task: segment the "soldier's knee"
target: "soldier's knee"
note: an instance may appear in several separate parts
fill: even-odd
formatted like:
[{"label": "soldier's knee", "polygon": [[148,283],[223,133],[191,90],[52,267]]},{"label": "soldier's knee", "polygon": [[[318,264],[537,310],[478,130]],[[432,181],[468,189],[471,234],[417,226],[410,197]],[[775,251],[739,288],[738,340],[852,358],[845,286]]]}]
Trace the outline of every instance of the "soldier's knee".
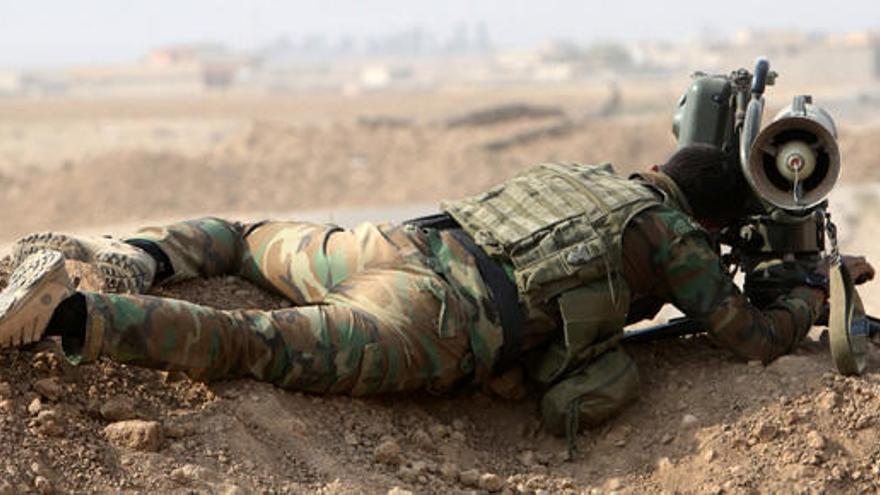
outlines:
[{"label": "soldier's knee", "polygon": [[618,348],[605,353],[581,371],[565,378],[549,389],[545,394],[541,403],[542,417],[545,427],[555,434],[562,435],[585,426],[595,426],[607,420],[637,398],[639,391],[639,379],[636,365],[622,349]]}]

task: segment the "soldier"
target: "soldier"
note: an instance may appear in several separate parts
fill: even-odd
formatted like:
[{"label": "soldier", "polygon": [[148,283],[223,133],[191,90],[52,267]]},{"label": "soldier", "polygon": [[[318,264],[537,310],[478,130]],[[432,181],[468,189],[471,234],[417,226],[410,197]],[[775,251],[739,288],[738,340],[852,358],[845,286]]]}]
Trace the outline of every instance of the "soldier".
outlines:
[{"label": "soldier", "polygon": [[[609,165],[547,164],[537,166],[479,196],[441,204],[442,214],[400,224],[364,224],[352,230],[301,222],[264,222],[243,225],[210,217],[141,231],[127,240],[87,239],[52,233],[27,236],[15,244],[12,258],[17,267],[0,298],[0,346],[32,343],[46,335],[60,335],[63,350],[74,363],[90,362],[103,355],[124,363],[183,372],[200,381],[246,376],[295,390],[360,395],[421,389],[440,392],[467,381],[483,382],[515,364],[524,364],[531,377],[546,388],[541,403],[543,422],[552,432],[568,434],[603,421],[635,397],[639,388],[637,368],[619,344],[625,324],[654,316],[663,303],[672,303],[688,316],[704,324],[711,339],[745,358],[768,362],[796,347],[822,310],[828,290],[803,273],[778,273],[789,290],[764,308],[755,308],[724,271],[709,234],[742,214],[749,190],[736,166],[718,149],[700,144],[681,149],[658,169],[626,179],[615,175]],[[157,284],[232,274],[284,295],[294,307],[274,311],[220,310],[183,301],[139,295]],[[104,274],[108,286],[131,294],[89,292],[72,288],[64,269],[63,258],[90,262]],[[862,259],[848,260],[855,279],[873,278],[873,268]]]}]

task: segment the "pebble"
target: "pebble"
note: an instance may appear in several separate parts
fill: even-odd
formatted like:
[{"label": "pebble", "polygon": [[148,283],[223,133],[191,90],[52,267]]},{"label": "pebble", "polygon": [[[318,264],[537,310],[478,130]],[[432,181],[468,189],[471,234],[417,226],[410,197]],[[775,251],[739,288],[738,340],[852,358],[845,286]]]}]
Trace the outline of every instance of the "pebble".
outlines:
[{"label": "pebble", "polygon": [[410,466],[400,466],[398,473],[398,477],[404,481],[411,483],[413,483],[417,481],[419,474],[418,470]]},{"label": "pebble", "polygon": [[412,439],[414,443],[420,447],[425,448],[431,448],[435,446],[435,442],[427,432],[421,429],[415,431],[412,435]]},{"label": "pebble", "polygon": [[33,385],[34,390],[42,396],[49,400],[54,401],[58,400],[61,396],[63,391],[62,385],[57,377],[51,377],[36,381]]},{"label": "pebble", "polygon": [[754,433],[758,440],[762,442],[770,442],[777,436],[778,432],[778,428],[774,425],[767,422],[763,422],[759,424]]},{"label": "pebble", "polygon": [[456,464],[447,462],[440,466],[440,474],[442,478],[448,482],[454,482],[458,480],[459,474],[459,469]]},{"label": "pebble", "polygon": [[180,483],[186,483],[192,481],[203,481],[207,482],[217,478],[216,474],[212,471],[204,467],[194,464],[188,464],[175,469],[170,473],[170,477],[174,480]]},{"label": "pebble", "polygon": [[442,439],[450,434],[449,427],[441,424],[432,425],[429,429],[429,434],[437,440],[441,440]]},{"label": "pebble", "polygon": [[610,479],[606,481],[605,486],[606,490],[619,490],[623,487],[623,483],[621,479],[615,477]]},{"label": "pebble", "polygon": [[7,413],[12,411],[14,407],[14,402],[10,399],[3,399],[5,400],[0,400],[0,411],[7,412]]},{"label": "pebble", "polygon": [[475,469],[468,469],[470,470],[462,471],[459,475],[459,479],[462,484],[466,486],[478,488],[480,480],[480,472]]},{"label": "pebble", "polygon": [[7,382],[0,382],[0,399],[8,399],[12,398],[13,390],[11,384]]},{"label": "pebble", "polygon": [[34,479],[34,486],[37,492],[41,494],[47,495],[53,492],[53,488],[51,482],[46,478],[42,476],[36,476]]},{"label": "pebble", "polygon": [[374,457],[376,461],[385,464],[394,465],[398,465],[402,462],[401,453],[402,453],[400,445],[395,440],[386,440],[379,444],[374,451]]},{"label": "pebble", "polygon": [[502,490],[505,484],[505,481],[497,475],[492,473],[486,473],[480,476],[478,485],[480,489],[485,490],[489,492],[497,492]]},{"label": "pebble", "polygon": [[839,405],[840,401],[840,396],[837,392],[833,391],[824,391],[819,397],[817,401],[818,404],[821,409],[827,412],[831,412]]},{"label": "pebble", "polygon": [[32,400],[27,409],[30,414],[35,415],[39,413],[42,409],[42,403],[38,397]]},{"label": "pebble", "polygon": [[110,421],[121,421],[133,419],[136,417],[134,401],[130,398],[125,396],[117,395],[112,397],[100,406],[99,411],[103,418]]},{"label": "pebble", "polygon": [[821,434],[814,430],[810,430],[806,435],[806,439],[807,443],[811,448],[818,450],[823,450],[826,446],[827,443],[825,438]]},{"label": "pebble", "polygon": [[667,444],[671,443],[674,439],[674,438],[671,434],[667,433],[666,432],[661,438],[660,442],[663,444]]},{"label": "pebble", "polygon": [[410,491],[396,486],[392,488],[387,492],[387,495],[413,495],[413,492]]},{"label": "pebble", "polygon": [[193,433],[194,428],[192,424],[188,423],[169,423],[164,425],[164,430],[166,438],[179,439],[187,436]]},{"label": "pebble", "polygon": [[707,462],[713,462],[717,455],[714,449],[707,449],[704,453],[703,455],[703,459]]},{"label": "pebble", "polygon": [[694,426],[698,423],[698,419],[695,415],[691,414],[685,414],[682,418],[681,424],[683,428],[689,428]]},{"label": "pebble", "polygon": [[62,416],[54,410],[47,409],[39,411],[34,421],[33,425],[38,433],[42,435],[55,437],[60,436],[64,433],[63,420]]},{"label": "pebble", "polygon": [[161,424],[154,421],[132,420],[126,420],[113,423],[104,428],[104,434],[112,444],[119,447],[142,451],[155,452],[159,450],[164,439],[164,433]]}]

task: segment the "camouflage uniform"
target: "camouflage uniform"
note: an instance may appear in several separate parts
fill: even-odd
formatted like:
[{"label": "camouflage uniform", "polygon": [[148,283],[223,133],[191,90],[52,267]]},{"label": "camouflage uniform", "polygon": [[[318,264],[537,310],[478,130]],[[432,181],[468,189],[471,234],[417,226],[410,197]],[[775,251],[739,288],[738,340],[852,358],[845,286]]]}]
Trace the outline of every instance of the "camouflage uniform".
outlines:
[{"label": "camouflage uniform", "polygon": [[247,226],[210,217],[159,228],[146,228],[135,238],[154,241],[168,255],[175,272],[170,281],[235,274],[287,297],[296,307],[271,311],[238,310],[224,311],[182,301],[146,296],[84,292],[89,315],[85,343],[63,342],[75,361],[89,361],[102,354],[118,361],[154,368],[182,370],[199,379],[248,376],[284,387],[317,392],[364,394],[419,389],[446,390],[463,378],[488,370],[500,345],[501,333],[472,257],[444,232],[420,230],[411,226],[365,224],[349,231],[335,226],[296,222],[269,222]]},{"label": "camouflage uniform", "polygon": [[[85,292],[88,314],[85,342],[63,341],[66,351],[76,361],[90,361],[103,354],[118,361],[155,368],[181,370],[198,379],[247,376],[289,388],[317,392],[362,394],[419,389],[443,391],[464,380],[481,380],[491,374],[503,342],[498,311],[470,253],[448,231],[417,228],[411,225],[365,224],[352,230],[300,222],[270,222],[246,225],[208,218],[140,231],[135,238],[154,241],[170,259],[174,274],[171,280],[234,274],[288,297],[295,307],[273,311],[219,310],[181,301],[144,296]],[[662,304],[668,302],[705,324],[711,338],[747,358],[768,361],[791,350],[808,330],[822,308],[823,294],[806,287],[796,289],[761,311],[753,307],[725,273],[714,248],[688,215],[690,207],[672,182],[663,176],[647,175],[624,186],[661,192],[665,202],[653,201],[625,222],[618,268],[581,287],[567,287],[560,298],[576,298],[592,291],[624,307],[620,316],[630,322],[653,316]],[[590,314],[561,314],[556,298],[529,302],[520,347],[523,354],[547,354],[562,339],[559,330],[562,320],[590,319]],[[597,362],[609,370],[624,367],[629,377],[627,397],[638,380],[633,367],[617,344],[624,321],[613,321],[565,375],[553,374],[553,380],[584,369],[583,365]],[[619,406],[624,398],[608,401],[607,411],[587,419],[599,421]],[[514,280],[516,271],[508,258],[496,257]],[[617,286],[618,297],[604,289]],[[613,364],[607,356],[625,356]],[[580,414],[591,415],[583,406]]]}]

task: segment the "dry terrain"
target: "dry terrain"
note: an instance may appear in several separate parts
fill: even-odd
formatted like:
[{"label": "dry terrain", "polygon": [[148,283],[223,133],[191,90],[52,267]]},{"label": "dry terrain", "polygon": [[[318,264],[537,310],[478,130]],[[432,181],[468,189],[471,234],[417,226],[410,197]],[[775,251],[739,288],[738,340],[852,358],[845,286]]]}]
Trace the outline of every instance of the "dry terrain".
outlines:
[{"label": "dry terrain", "polygon": [[[205,385],[177,375],[103,362],[77,367],[68,365],[52,340],[24,349],[0,351],[0,494],[29,492],[280,493],[461,493],[473,491],[511,493],[864,493],[880,489],[880,355],[872,349],[870,373],[856,379],[837,376],[818,327],[795,353],[767,366],[743,362],[699,337],[629,346],[641,369],[643,397],[616,420],[579,436],[576,458],[565,461],[565,442],[541,432],[536,413],[538,391],[530,389],[525,399],[510,403],[474,386],[447,398],[420,395],[356,399],[291,393],[245,379]],[[527,165],[542,160],[612,161],[623,173],[660,161],[675,147],[669,129],[667,94],[623,93],[622,105],[612,117],[595,116],[607,94],[600,86],[590,91],[525,89],[484,92],[463,89],[427,94],[298,97],[217,96],[189,101],[0,101],[0,247],[29,231],[50,229],[121,233],[139,224],[205,214],[253,218],[309,210],[308,217],[348,223],[364,208],[393,208],[398,218],[438,200],[480,191]],[[832,202],[846,250],[880,258],[875,236],[880,224],[880,169],[876,165],[880,126],[839,120],[845,174]],[[164,287],[155,293],[224,308],[280,308],[289,303],[231,276]],[[551,115],[476,126],[447,127],[446,120],[495,103],[523,103],[564,108],[565,116]],[[863,291],[869,310],[880,313],[880,292],[869,284]],[[93,283],[84,267],[71,264],[86,284]],[[0,265],[0,287],[10,268]]]}]

